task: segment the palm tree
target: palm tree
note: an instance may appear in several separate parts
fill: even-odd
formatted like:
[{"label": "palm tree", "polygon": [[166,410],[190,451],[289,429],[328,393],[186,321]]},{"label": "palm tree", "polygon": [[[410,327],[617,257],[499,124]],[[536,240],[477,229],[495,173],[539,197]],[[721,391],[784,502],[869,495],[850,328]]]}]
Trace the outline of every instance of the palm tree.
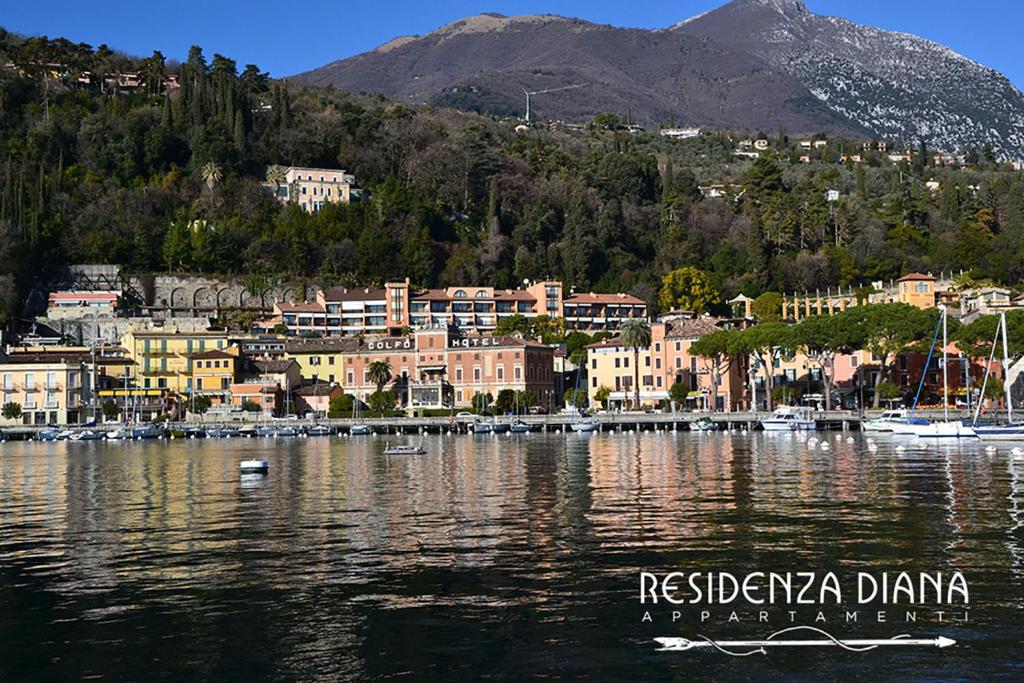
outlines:
[{"label": "palm tree", "polygon": [[266,182],[274,185],[275,191],[275,197],[278,195],[280,187],[286,180],[286,174],[284,168],[276,164],[268,167],[266,174]]},{"label": "palm tree", "polygon": [[634,376],[635,398],[634,410],[640,407],[639,361],[640,348],[649,348],[651,342],[651,326],[646,320],[639,318],[633,318],[624,322],[621,328],[620,335],[624,347],[634,351]]},{"label": "palm tree", "polygon": [[219,183],[222,178],[222,168],[214,161],[209,161],[203,165],[200,171],[204,180],[211,192],[216,184]]},{"label": "palm tree", "polygon": [[392,373],[389,361],[385,360],[379,360],[371,362],[367,370],[367,378],[376,384],[378,392],[382,391],[384,386],[392,379]]}]

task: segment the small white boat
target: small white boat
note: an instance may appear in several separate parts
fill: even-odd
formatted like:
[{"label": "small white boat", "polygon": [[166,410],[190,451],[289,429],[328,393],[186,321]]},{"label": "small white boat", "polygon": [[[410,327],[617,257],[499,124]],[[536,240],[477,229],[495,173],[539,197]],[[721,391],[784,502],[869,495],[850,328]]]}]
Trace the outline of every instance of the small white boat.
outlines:
[{"label": "small white boat", "polygon": [[426,450],[420,446],[399,444],[393,446],[389,444],[385,444],[384,455],[419,455],[426,454]]},{"label": "small white boat", "polygon": [[270,468],[267,460],[262,460],[254,459],[252,460],[245,460],[240,462],[240,472],[243,474],[266,474]]},{"label": "small white boat", "polygon": [[809,409],[789,406],[781,406],[773,411],[769,416],[760,420],[760,424],[765,431],[785,431],[812,430],[816,429],[816,424]]},{"label": "small white boat", "polygon": [[333,434],[333,428],[327,425],[314,425],[307,430],[306,434],[311,437],[324,436],[329,436]]},{"label": "small white boat", "polygon": [[124,428],[117,428],[109,431],[105,434],[105,438],[109,440],[122,440],[130,438],[130,434],[128,430]]},{"label": "small white boat", "polygon": [[473,434],[489,434],[495,432],[495,423],[493,418],[479,418],[473,422],[472,428]]},{"label": "small white boat", "polygon": [[961,421],[936,421],[921,425],[912,425],[912,433],[919,438],[972,438],[976,436],[974,428]]},{"label": "small white boat", "polygon": [[986,441],[1019,441],[1024,440],[1024,424],[1020,423],[1013,424],[987,425],[978,424],[974,426],[975,435],[980,439]]},{"label": "small white boat", "polygon": [[515,419],[511,424],[509,428],[512,433],[527,433],[531,431],[530,425],[522,421],[523,420]]},{"label": "small white boat", "polygon": [[885,410],[880,417],[872,419],[866,420],[862,423],[861,429],[865,432],[893,432],[895,424],[899,423],[907,417],[907,411],[901,409]]},{"label": "small white boat", "polygon": [[372,431],[369,425],[362,424],[352,425],[349,430],[349,434],[353,436],[359,436],[370,435]]},{"label": "small white boat", "polygon": [[67,438],[71,441],[92,441],[104,439],[104,433],[87,429],[85,430],[78,431]]},{"label": "small white boat", "polygon": [[703,417],[690,425],[691,430],[695,431],[704,432],[716,431],[719,427],[708,417]]},{"label": "small white boat", "polygon": [[571,429],[575,432],[582,433],[595,432],[600,430],[602,424],[595,418],[591,417],[587,417],[574,422],[571,425]]}]

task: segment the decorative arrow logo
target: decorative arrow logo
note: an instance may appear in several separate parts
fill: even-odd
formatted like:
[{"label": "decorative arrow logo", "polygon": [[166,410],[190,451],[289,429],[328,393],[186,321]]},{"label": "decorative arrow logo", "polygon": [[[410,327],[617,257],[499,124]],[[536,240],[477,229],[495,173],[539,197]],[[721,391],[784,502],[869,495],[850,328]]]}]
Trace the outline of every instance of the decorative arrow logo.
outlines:
[{"label": "decorative arrow logo", "polygon": [[[822,630],[811,626],[796,626],[773,633],[763,640],[719,641],[698,634],[699,641],[675,637],[657,637],[653,639],[661,646],[657,651],[686,651],[704,648],[712,648],[730,656],[748,656],[754,654],[767,654],[766,648],[787,647],[839,647],[852,652],[866,652],[880,647],[897,646],[927,646],[945,648],[956,644],[955,640],[942,636],[930,639],[915,639],[905,634],[886,639],[847,639],[841,640]],[[777,637],[795,631],[810,631],[822,635],[826,639],[792,640],[776,639]],[[732,651],[735,649],[746,650],[741,652]]]}]

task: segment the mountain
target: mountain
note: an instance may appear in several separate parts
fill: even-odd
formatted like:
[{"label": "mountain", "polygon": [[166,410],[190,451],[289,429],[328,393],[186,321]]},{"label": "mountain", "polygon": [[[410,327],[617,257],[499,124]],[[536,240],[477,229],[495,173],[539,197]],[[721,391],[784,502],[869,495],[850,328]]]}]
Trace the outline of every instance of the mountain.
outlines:
[{"label": "mountain", "polygon": [[736,0],[720,8],[673,27],[673,31],[728,44],[756,56],[801,82],[832,111],[882,139],[927,140],[933,145],[953,149],[991,144],[998,153],[1024,159],[1024,96],[1005,76],[934,42],[908,34],[887,31],[809,12],[802,0]]},{"label": "mountain", "polygon": [[371,51],[293,77],[300,82],[377,93],[413,104],[433,104],[502,115],[522,115],[526,106],[523,90],[539,91],[581,84],[585,86],[533,96],[530,106],[537,117],[582,121],[606,110],[630,115],[634,121],[773,131],[781,127],[792,133],[824,132],[914,142],[924,138],[931,148],[949,150],[990,144],[1001,155],[1024,159],[1024,95],[1002,75],[931,41],[810,13],[801,0],[735,0],[719,8],[660,30],[625,29],[552,15],[506,16],[485,13],[456,21],[426,35],[399,37]]}]

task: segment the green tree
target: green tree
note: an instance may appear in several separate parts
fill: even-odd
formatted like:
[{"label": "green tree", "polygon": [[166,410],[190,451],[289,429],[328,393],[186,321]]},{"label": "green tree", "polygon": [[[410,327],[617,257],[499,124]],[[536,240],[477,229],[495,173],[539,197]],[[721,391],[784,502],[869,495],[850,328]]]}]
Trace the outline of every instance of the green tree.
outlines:
[{"label": "green tree", "polygon": [[652,334],[650,325],[646,320],[635,318],[624,321],[619,332],[625,349],[632,349],[634,354],[634,377],[635,401],[633,409],[637,411],[640,407],[640,367],[639,355],[641,349],[650,347]]},{"label": "green tree", "polygon": [[687,386],[681,382],[676,382],[669,388],[669,399],[677,405],[685,405],[685,402],[689,394],[689,390]]},{"label": "green tree", "polygon": [[212,399],[208,396],[196,396],[191,402],[191,412],[197,415],[203,416],[209,411],[212,406]]},{"label": "green tree", "polygon": [[596,391],[594,396],[594,400],[600,403],[604,409],[608,409],[608,401],[612,390],[607,386],[602,384]]},{"label": "green tree", "polygon": [[567,389],[564,394],[564,403],[578,410],[581,410],[587,407],[589,402],[586,388],[581,387],[578,391],[574,388]]},{"label": "green tree", "polygon": [[386,360],[378,360],[370,363],[367,369],[367,378],[377,386],[377,393],[382,392],[385,385],[386,385],[392,380],[392,372],[390,362]]},{"label": "green tree", "polygon": [[200,173],[209,190],[212,192],[216,185],[222,180],[223,174],[221,167],[216,161],[207,161],[200,170]]},{"label": "green tree", "polygon": [[8,402],[3,404],[2,409],[2,416],[9,420],[16,420],[20,418],[22,414],[22,408],[20,404],[16,402]]},{"label": "green tree", "polygon": [[246,399],[241,403],[241,409],[245,412],[261,412],[262,409],[258,402]]},{"label": "green tree", "polygon": [[765,292],[758,296],[751,304],[751,310],[753,315],[758,321],[765,322],[779,321],[782,317],[782,312],[783,296],[776,292]]},{"label": "green tree", "polygon": [[[884,303],[858,306],[846,310],[851,315],[851,324],[859,325],[865,331],[864,348],[880,359],[881,380],[891,379],[893,363],[898,356],[906,351],[915,343],[930,336],[933,326],[931,319],[921,310],[908,304],[900,303]],[[874,407],[879,408],[881,396],[875,391]]]},{"label": "green tree", "polygon": [[101,408],[102,414],[105,421],[110,421],[116,419],[120,413],[120,408],[116,402],[112,399],[107,399],[102,402]]},{"label": "green tree", "polygon": [[514,390],[510,389],[501,389],[498,393],[495,405],[496,411],[500,414],[506,414],[511,412],[514,406],[516,398],[516,394]]},{"label": "green tree", "polygon": [[832,410],[832,391],[835,375],[835,360],[837,354],[846,353],[862,348],[866,340],[866,330],[861,326],[857,316],[851,313],[852,308],[834,315],[813,316],[803,320],[792,329],[795,346],[803,350],[810,361],[818,367],[825,396],[826,410]]},{"label": "green tree", "polygon": [[354,397],[348,393],[343,395],[334,397],[330,399],[328,409],[328,418],[333,419],[337,419],[347,417],[352,414],[354,405]]},{"label": "green tree", "polygon": [[370,395],[368,400],[368,404],[371,410],[379,412],[382,417],[386,411],[394,410],[397,404],[397,397],[394,391],[387,390],[379,390]]},{"label": "green tree", "polygon": [[719,294],[708,277],[703,271],[691,266],[687,266],[672,271],[663,278],[658,300],[661,311],[677,310],[681,309],[701,313],[706,312],[709,307],[720,302]]},{"label": "green tree", "polygon": [[900,386],[892,382],[885,381],[877,384],[875,388],[876,406],[876,408],[879,400],[894,401],[902,396],[903,392]]},{"label": "green tree", "polygon": [[724,378],[732,368],[746,352],[743,334],[738,330],[720,330],[704,336],[693,343],[690,348],[690,353],[704,359],[705,365],[710,372],[711,384],[711,410],[717,410],[719,389]]},{"label": "green tree", "polygon": [[773,409],[775,369],[776,363],[793,349],[792,329],[788,325],[778,322],[765,322],[753,326],[743,331],[740,344],[753,356],[764,375],[768,401],[769,409]]},{"label": "green tree", "polygon": [[474,410],[478,413],[486,412],[493,401],[493,395],[484,391],[483,393],[475,393],[471,400],[471,404]]}]

